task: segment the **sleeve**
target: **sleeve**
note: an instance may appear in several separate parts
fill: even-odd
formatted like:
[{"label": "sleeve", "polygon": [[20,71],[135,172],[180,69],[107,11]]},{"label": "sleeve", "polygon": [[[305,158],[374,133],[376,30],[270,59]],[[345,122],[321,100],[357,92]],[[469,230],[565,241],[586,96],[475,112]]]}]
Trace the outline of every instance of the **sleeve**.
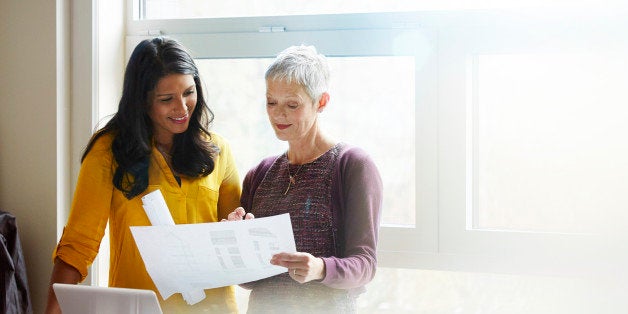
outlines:
[{"label": "sleeve", "polygon": [[112,157],[110,146],[103,145],[104,138],[100,138],[82,162],[68,220],[59,243],[53,253],[53,261],[57,257],[78,270],[81,275],[81,282],[87,276],[88,268],[96,257],[105,229],[108,220],[113,192],[112,175]]},{"label": "sleeve", "polygon": [[246,175],[243,181],[242,192],[240,200],[240,206],[244,208],[244,210],[248,212],[251,210],[252,200],[252,182],[255,171],[255,169],[251,169]]},{"label": "sleeve", "polygon": [[249,171],[245,177],[243,183],[243,187],[242,194],[240,200],[240,205],[248,212],[252,211],[252,207],[253,199],[255,192],[257,188],[265,176],[267,171],[278,157],[279,156],[271,156],[263,159],[258,165],[251,169]]},{"label": "sleeve", "polygon": [[[224,170],[224,175],[219,189],[218,210],[218,221],[224,218],[226,219],[229,213],[239,206],[239,202],[241,193],[241,189],[240,180],[234,157],[229,144],[226,140],[222,139],[220,147],[220,157],[219,162],[224,164],[220,165]],[[212,136],[216,136],[214,133]]]},{"label": "sleeve", "polygon": [[347,289],[359,288],[371,281],[375,274],[377,264],[376,252],[383,194],[382,182],[378,169],[371,159],[363,150],[355,148],[345,153],[346,158],[341,158],[339,168],[341,179],[339,183],[341,191],[341,207],[342,217],[339,221],[341,229],[339,233],[341,241],[341,257],[332,256],[323,258],[326,269],[326,275],[322,283],[332,288]]}]

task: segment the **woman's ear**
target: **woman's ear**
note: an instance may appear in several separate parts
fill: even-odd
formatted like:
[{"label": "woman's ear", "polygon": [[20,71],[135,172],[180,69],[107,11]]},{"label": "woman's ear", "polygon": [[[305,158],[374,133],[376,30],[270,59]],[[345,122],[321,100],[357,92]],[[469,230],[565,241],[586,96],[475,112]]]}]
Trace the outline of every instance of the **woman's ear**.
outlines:
[{"label": "woman's ear", "polygon": [[324,92],[321,96],[319,100],[318,105],[317,112],[322,112],[326,107],[329,101],[330,97],[330,95],[326,92]]}]

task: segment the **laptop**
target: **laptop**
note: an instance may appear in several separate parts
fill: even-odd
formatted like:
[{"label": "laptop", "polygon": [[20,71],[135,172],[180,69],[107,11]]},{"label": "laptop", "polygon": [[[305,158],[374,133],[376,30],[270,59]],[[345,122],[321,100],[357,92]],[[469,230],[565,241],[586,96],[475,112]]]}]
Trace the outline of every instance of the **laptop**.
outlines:
[{"label": "laptop", "polygon": [[87,314],[91,313],[98,314],[160,314],[162,313],[155,291],[150,290],[91,286],[54,283],[53,288],[63,314]]}]

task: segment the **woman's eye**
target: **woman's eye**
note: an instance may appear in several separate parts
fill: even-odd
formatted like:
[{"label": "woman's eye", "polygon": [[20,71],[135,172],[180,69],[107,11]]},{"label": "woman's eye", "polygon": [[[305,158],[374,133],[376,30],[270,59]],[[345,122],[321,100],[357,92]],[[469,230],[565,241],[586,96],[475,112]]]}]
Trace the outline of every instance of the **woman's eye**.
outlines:
[{"label": "woman's eye", "polygon": [[298,106],[298,104],[293,103],[289,103],[287,106],[292,109],[296,109]]},{"label": "woman's eye", "polygon": [[173,98],[169,97],[168,98],[164,98],[158,100],[161,102],[168,102]]},{"label": "woman's eye", "polygon": [[188,95],[194,94],[196,92],[193,90],[189,90],[185,92],[186,97]]}]

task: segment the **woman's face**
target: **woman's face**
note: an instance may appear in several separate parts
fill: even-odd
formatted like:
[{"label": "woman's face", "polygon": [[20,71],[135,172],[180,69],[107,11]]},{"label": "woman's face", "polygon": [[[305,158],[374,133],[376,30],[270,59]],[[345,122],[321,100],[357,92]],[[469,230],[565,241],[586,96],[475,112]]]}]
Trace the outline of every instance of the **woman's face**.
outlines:
[{"label": "woman's face", "polygon": [[196,86],[192,75],[180,74],[169,74],[159,80],[155,89],[149,95],[149,99],[150,103],[148,113],[153,125],[155,138],[158,142],[165,143],[171,142],[174,134],[182,133],[187,130],[189,124],[189,120],[195,108],[197,101]]},{"label": "woman's face", "polygon": [[269,119],[278,139],[286,141],[294,141],[306,138],[314,135],[317,131],[317,113],[319,109],[318,103],[311,99],[305,90],[304,87],[296,83],[287,83],[284,81],[266,80],[267,92],[267,112]]}]

